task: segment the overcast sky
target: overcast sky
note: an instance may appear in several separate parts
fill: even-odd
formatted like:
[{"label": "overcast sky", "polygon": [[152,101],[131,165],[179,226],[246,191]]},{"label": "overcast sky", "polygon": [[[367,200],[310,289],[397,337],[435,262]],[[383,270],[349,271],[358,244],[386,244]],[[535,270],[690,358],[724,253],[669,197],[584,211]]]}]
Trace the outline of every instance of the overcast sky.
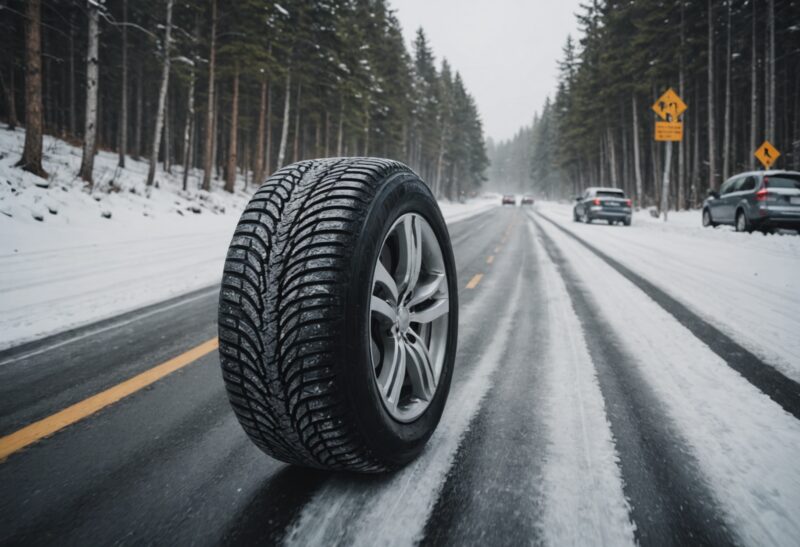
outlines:
[{"label": "overcast sky", "polygon": [[390,5],[395,9],[410,48],[417,28],[423,26],[439,65],[444,56],[460,72],[468,89],[475,98],[482,116],[486,135],[497,140],[510,138],[521,125],[529,123],[548,95],[553,96],[556,87],[557,63],[567,34],[578,35],[575,15],[580,0],[392,0]]}]

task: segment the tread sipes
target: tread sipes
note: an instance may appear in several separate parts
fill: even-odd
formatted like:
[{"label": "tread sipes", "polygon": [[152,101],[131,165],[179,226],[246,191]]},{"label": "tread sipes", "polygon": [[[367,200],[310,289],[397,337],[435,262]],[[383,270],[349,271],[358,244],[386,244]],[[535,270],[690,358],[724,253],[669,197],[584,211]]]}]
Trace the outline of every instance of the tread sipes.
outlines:
[{"label": "tread sipes", "polygon": [[256,445],[272,457],[294,464],[326,469],[380,472],[387,468],[371,453],[336,387],[337,368],[334,358],[335,345],[341,333],[342,301],[355,243],[366,214],[381,183],[393,173],[410,170],[400,162],[371,158],[337,158],[297,162],[278,171],[258,189],[243,213],[233,236],[224,269],[219,308],[219,334],[221,367],[229,399],[240,424]]}]

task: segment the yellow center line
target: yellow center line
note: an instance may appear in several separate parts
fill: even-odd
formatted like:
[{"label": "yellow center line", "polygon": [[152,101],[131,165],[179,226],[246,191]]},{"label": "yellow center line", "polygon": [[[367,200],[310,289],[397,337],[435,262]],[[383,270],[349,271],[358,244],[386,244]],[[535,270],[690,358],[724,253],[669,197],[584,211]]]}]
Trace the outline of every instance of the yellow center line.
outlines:
[{"label": "yellow center line", "polygon": [[483,274],[475,274],[477,275],[473,276],[466,286],[466,289],[474,289],[480,282],[483,276]]},{"label": "yellow center line", "polygon": [[60,411],[4,437],[0,437],[0,461],[17,451],[53,434],[60,430],[81,420],[151,384],[171,373],[184,367],[218,348],[218,338],[215,337],[169,360],[99,393],[89,397]]},{"label": "yellow center line", "polygon": [[487,264],[492,264],[494,260],[494,255],[490,255],[489,257],[488,255],[487,261],[486,259]]}]

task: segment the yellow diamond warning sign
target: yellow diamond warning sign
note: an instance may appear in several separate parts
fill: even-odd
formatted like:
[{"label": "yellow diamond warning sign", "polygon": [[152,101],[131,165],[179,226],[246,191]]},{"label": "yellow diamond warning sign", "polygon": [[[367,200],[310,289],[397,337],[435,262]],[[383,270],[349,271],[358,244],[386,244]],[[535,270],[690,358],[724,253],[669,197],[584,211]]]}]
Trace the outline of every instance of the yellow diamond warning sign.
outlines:
[{"label": "yellow diamond warning sign", "polygon": [[683,137],[683,122],[665,122],[657,121],[655,124],[655,141],[681,141]]},{"label": "yellow diamond warning sign", "polygon": [[755,156],[763,165],[765,169],[769,169],[781,154],[769,141],[765,141],[755,152]]},{"label": "yellow diamond warning sign", "polygon": [[671,87],[653,104],[652,108],[662,120],[676,122],[681,115],[687,110],[687,106]]}]

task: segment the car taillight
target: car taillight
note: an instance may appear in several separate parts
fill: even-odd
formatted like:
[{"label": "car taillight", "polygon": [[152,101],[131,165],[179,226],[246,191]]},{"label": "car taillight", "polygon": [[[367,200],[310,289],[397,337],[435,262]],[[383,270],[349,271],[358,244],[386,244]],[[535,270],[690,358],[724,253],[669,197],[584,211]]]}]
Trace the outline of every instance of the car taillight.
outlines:
[{"label": "car taillight", "polygon": [[600,205],[600,200],[599,198],[595,198],[593,201],[594,205]]},{"label": "car taillight", "polygon": [[626,199],[626,205],[629,207],[633,206],[632,205],[632,200],[630,199]]},{"label": "car taillight", "polygon": [[758,191],[757,191],[755,196],[757,201],[765,201],[767,200],[768,192],[767,188],[763,188]]}]

